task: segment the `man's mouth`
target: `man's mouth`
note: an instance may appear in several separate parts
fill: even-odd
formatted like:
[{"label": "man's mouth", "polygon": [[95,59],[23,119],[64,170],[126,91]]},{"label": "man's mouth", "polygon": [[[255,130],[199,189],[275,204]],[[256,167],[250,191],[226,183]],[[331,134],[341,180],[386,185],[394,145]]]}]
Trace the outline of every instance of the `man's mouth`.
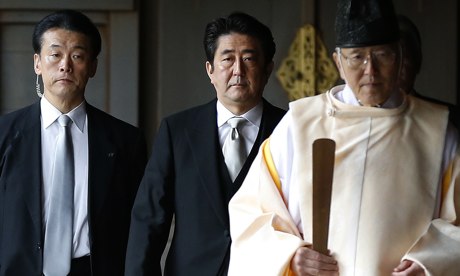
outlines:
[{"label": "man's mouth", "polygon": [[56,82],[70,83],[74,81],[68,78],[61,78],[60,80],[59,78]]},{"label": "man's mouth", "polygon": [[243,87],[241,86],[246,86],[248,85],[247,81],[239,79],[237,81],[231,82],[230,81],[230,86],[238,86]]}]

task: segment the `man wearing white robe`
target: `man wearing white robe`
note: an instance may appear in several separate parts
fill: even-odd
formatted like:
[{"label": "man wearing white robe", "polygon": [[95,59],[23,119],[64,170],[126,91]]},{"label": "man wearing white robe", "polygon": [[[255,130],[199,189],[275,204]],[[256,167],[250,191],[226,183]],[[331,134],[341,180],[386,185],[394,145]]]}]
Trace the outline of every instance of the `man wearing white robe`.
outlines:
[{"label": "man wearing white robe", "polygon": [[[292,102],[289,111],[260,150],[241,188],[232,199],[229,206],[232,242],[229,275],[453,275],[460,275],[460,155],[458,151],[458,133],[448,122],[448,112],[446,108],[407,95],[398,89],[397,82],[401,57],[394,30],[396,20],[391,2],[385,0],[383,6],[389,3],[390,9],[383,8],[380,22],[370,24],[357,22],[348,24],[341,21],[340,12],[350,12],[354,0],[339,1],[337,47],[334,57],[342,78],[346,84],[333,88],[325,94]],[[317,138],[330,138],[336,142],[335,160],[328,246],[331,254],[325,255],[312,251],[312,145]],[[347,36],[359,27],[358,35]],[[371,6],[380,0],[368,0]],[[368,29],[369,34],[363,33],[361,26]]]}]

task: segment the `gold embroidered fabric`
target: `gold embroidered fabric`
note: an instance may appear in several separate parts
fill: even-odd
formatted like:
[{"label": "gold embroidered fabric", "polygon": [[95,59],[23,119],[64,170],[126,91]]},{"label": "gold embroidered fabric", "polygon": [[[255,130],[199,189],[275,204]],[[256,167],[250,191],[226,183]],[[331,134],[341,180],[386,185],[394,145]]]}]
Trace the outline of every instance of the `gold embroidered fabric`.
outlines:
[{"label": "gold embroidered fabric", "polygon": [[291,45],[288,56],[282,62],[277,72],[277,77],[288,96],[291,101],[307,96],[311,96],[325,92],[335,84],[339,76],[335,65],[330,57],[324,44],[312,25],[308,24],[299,29],[295,39]]}]

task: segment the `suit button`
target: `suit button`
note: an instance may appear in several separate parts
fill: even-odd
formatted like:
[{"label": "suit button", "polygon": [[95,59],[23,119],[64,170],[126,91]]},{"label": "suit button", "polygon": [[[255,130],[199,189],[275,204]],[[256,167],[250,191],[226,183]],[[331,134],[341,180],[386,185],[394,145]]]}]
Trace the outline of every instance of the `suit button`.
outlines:
[{"label": "suit button", "polygon": [[226,229],[224,232],[224,236],[230,238],[230,234],[229,230]]},{"label": "suit button", "polygon": [[37,243],[37,250],[40,251],[41,249],[41,244],[39,243]]}]

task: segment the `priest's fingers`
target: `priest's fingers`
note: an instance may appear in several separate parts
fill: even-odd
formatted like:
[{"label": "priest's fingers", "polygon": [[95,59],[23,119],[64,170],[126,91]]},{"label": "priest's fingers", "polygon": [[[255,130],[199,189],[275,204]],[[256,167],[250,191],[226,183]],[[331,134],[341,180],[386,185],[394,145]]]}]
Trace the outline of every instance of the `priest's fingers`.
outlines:
[{"label": "priest's fingers", "polygon": [[424,270],[421,266],[414,262],[409,260],[404,260],[395,268],[394,269],[394,273],[393,271],[392,276],[425,276],[425,274]]},{"label": "priest's fingers", "polygon": [[307,247],[300,247],[295,253],[291,261],[291,268],[295,275],[338,275],[338,268],[337,261],[333,257],[319,253]]}]

